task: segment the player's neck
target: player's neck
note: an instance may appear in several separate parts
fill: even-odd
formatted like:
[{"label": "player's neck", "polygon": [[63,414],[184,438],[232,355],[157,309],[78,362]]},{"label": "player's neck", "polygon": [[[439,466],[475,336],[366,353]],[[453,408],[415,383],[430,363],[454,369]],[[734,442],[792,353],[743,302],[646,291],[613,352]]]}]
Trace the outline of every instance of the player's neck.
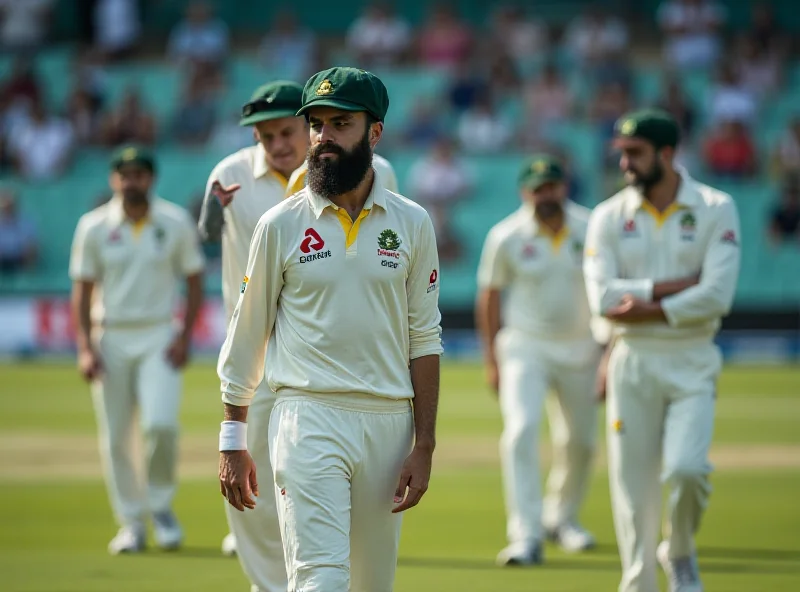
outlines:
[{"label": "player's neck", "polygon": [[643,196],[658,210],[663,211],[671,205],[676,200],[681,180],[681,176],[671,169],[667,169],[661,181],[647,190]]},{"label": "player's neck", "polygon": [[337,196],[330,197],[330,201],[339,207],[345,209],[354,221],[359,215],[371,192],[374,180],[374,173],[372,168],[370,167],[362,180],[354,190]]}]

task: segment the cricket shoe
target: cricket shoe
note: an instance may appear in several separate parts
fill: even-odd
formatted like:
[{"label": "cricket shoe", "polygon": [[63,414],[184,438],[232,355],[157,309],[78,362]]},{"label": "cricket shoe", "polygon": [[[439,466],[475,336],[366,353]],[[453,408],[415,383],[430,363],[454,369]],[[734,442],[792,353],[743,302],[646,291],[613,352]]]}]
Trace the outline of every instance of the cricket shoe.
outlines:
[{"label": "cricket shoe", "polygon": [[123,526],[108,544],[108,552],[113,555],[136,553],[143,551],[146,545],[146,536],[144,527],[140,525],[136,526]]},{"label": "cricket shoe", "polygon": [[657,557],[668,579],[670,592],[703,592],[703,587],[699,575],[699,570],[696,555],[695,553],[683,557],[671,559],[669,556],[669,545],[667,541],[664,541],[659,544],[657,551]]},{"label": "cricket shoe", "polygon": [[568,522],[553,529],[547,529],[547,538],[551,541],[557,544],[565,551],[571,553],[576,553],[592,549],[596,543],[593,535],[578,524],[574,522]]},{"label": "cricket shoe", "polygon": [[229,557],[233,557],[237,555],[237,549],[236,538],[233,533],[229,533],[223,540],[221,548],[223,555]]},{"label": "cricket shoe", "polygon": [[508,546],[499,553],[496,560],[497,564],[501,566],[529,566],[542,564],[543,560],[543,549],[542,545],[538,540],[532,543],[526,542],[514,543]]},{"label": "cricket shoe", "polygon": [[154,532],[157,544],[164,550],[175,550],[179,548],[183,541],[183,531],[174,514],[170,511],[153,514],[153,520]]}]

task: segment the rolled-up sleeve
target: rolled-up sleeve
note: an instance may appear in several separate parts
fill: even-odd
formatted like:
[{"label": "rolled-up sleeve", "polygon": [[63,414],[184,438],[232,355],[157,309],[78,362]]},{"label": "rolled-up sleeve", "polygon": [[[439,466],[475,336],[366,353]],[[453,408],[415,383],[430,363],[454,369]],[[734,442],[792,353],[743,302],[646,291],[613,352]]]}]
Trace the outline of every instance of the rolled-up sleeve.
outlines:
[{"label": "rolled-up sleeve", "polygon": [[441,355],[443,351],[441,336],[441,315],[438,307],[440,278],[438,253],[433,226],[429,217],[426,213],[424,220],[419,230],[415,243],[407,285],[409,337],[409,358],[414,359],[429,355]]},{"label": "rolled-up sleeve", "polygon": [[618,277],[619,273],[615,251],[614,241],[611,231],[614,221],[613,212],[608,209],[597,209],[591,215],[587,232],[584,262],[584,274],[589,305],[593,315],[602,316],[611,308],[617,306],[626,293],[640,300],[651,302],[653,293],[653,280],[648,278],[638,279],[622,279]]},{"label": "rolled-up sleeve", "polygon": [[699,284],[661,300],[661,305],[668,322],[671,326],[678,327],[719,318],[728,314],[733,304],[740,266],[740,223],[735,204],[731,199],[718,205],[717,218],[704,258]]},{"label": "rolled-up sleeve", "polygon": [[69,269],[69,277],[74,281],[92,281],[97,280],[100,270],[99,256],[92,240],[90,224],[87,218],[83,216],[80,220],[76,228],[72,242]]},{"label": "rolled-up sleeve", "polygon": [[278,231],[265,216],[259,221],[251,241],[246,274],[242,281],[239,299],[229,325],[227,335],[219,356],[217,370],[221,383],[222,399],[224,403],[239,406],[248,406],[256,389],[264,378],[264,361],[268,339],[274,327],[278,301],[283,285],[284,266],[279,241]]}]

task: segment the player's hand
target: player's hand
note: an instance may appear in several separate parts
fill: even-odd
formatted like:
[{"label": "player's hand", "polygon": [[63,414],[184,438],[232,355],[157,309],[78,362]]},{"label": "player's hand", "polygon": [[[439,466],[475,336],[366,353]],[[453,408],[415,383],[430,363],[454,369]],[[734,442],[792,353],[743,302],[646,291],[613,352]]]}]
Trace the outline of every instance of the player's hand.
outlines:
[{"label": "player's hand", "polygon": [[395,492],[394,501],[396,505],[391,513],[399,513],[416,506],[424,495],[428,488],[432,465],[432,451],[415,447],[406,459],[403,465],[398,485]]},{"label": "player's hand", "polygon": [[85,380],[92,381],[100,377],[102,370],[102,362],[100,356],[92,349],[90,348],[79,351],[78,356],[78,367],[81,374]]},{"label": "player's hand", "polygon": [[216,196],[223,207],[227,207],[232,201],[235,193],[241,188],[241,184],[233,184],[227,187],[223,187],[219,181],[213,181],[211,189],[211,193]]},{"label": "player's hand", "polygon": [[488,362],[486,368],[486,376],[487,382],[490,387],[496,396],[498,395],[499,391],[499,385],[500,379],[498,366],[496,362]]},{"label": "player's hand", "polygon": [[605,315],[609,320],[618,322],[631,323],[660,320],[664,320],[663,312],[660,307],[656,308],[657,304],[643,301],[636,298],[629,294],[625,294],[622,298],[620,304],[608,310]]},{"label": "player's hand", "polygon": [[182,335],[178,335],[169,346],[166,353],[167,358],[170,363],[175,369],[179,369],[185,366],[188,361],[189,357],[190,343],[188,338]]},{"label": "player's hand", "polygon": [[220,490],[222,494],[233,507],[240,511],[255,508],[255,499],[259,494],[255,465],[248,451],[244,450],[221,452],[219,470]]}]

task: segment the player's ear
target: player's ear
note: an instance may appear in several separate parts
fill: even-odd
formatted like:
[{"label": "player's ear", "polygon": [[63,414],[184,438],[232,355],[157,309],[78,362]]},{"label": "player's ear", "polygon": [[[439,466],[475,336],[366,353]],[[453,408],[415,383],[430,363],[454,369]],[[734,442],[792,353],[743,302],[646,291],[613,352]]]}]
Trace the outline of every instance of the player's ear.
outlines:
[{"label": "player's ear", "polygon": [[382,136],[383,128],[383,123],[379,121],[371,121],[369,128],[369,140],[370,146],[374,149],[380,140]]}]

